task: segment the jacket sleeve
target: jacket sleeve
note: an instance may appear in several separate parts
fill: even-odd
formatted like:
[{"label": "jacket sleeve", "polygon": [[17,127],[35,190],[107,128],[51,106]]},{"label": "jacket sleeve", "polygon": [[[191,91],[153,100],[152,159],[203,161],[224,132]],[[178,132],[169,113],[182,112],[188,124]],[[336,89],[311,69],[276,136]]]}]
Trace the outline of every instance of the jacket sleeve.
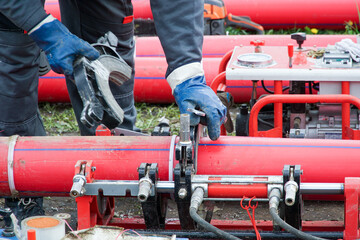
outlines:
[{"label": "jacket sleeve", "polygon": [[168,69],[166,74],[166,78],[173,70],[187,64],[201,62],[202,58],[203,30],[204,21],[203,18],[204,0],[150,0],[151,7],[155,23],[156,31],[158,35],[165,53],[168,64]]},{"label": "jacket sleeve", "polygon": [[43,4],[41,0],[0,0],[0,13],[2,14],[18,27],[26,31],[30,30],[45,18],[47,15],[44,9]]}]

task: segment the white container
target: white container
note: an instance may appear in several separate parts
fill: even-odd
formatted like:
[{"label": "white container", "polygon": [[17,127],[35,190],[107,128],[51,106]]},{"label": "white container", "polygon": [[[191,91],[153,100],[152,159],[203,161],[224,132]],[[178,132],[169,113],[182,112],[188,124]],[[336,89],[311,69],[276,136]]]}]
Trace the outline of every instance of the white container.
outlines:
[{"label": "white container", "polygon": [[56,217],[50,216],[33,216],[35,217],[31,217],[24,219],[21,223],[21,228],[22,236],[23,236],[25,240],[27,240],[27,230],[32,229],[36,230],[36,240],[58,240],[62,239],[65,235],[65,222],[61,219]]}]

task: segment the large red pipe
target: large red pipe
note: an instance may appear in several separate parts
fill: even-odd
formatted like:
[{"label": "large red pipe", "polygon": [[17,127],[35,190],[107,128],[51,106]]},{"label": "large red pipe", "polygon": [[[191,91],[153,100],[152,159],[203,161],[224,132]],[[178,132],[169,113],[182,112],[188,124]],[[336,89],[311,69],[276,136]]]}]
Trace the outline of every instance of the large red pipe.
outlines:
[{"label": "large red pipe", "polygon": [[[341,1],[333,0],[304,0],[300,2],[292,0],[275,0],[271,1],[265,0],[224,0],[228,13],[240,16],[249,16],[251,20],[261,25],[266,29],[280,29],[297,27],[302,28],[306,26],[313,28],[328,29],[344,29],[344,22],[351,21],[357,24],[359,19],[357,9],[358,0],[345,0]],[[153,19],[150,7],[150,0],[133,0],[134,12],[134,17],[140,19]],[[60,19],[58,0],[47,0],[45,4],[45,9],[56,17]]]},{"label": "large red pipe", "polygon": [[[135,99],[137,102],[160,103],[172,103],[174,100],[169,87],[164,78],[167,66],[161,46],[157,37],[141,37],[137,39],[136,47],[137,55],[135,62]],[[221,57],[229,50],[233,49],[236,45],[250,45],[250,41],[257,39],[265,40],[265,45],[276,46],[286,46],[289,42],[294,42],[289,35],[278,35],[270,36],[266,35],[261,37],[255,36],[208,36],[204,37],[203,62],[208,85],[217,76]],[[39,78],[39,101],[54,102],[69,102],[69,98],[66,87],[64,76],[51,71],[45,76]],[[249,81],[233,81],[228,83],[227,90],[233,94],[235,102],[240,103],[249,101],[251,96],[252,83]],[[305,41],[304,46],[326,46],[339,41],[344,38],[349,38],[356,42],[356,36],[352,35],[321,35],[317,36],[308,36],[308,40]],[[259,85],[259,95],[265,93]],[[272,88],[273,83],[269,82],[269,88]]]},{"label": "large red pipe", "polygon": [[[167,68],[167,64],[165,58],[136,58],[135,63],[136,68],[135,75],[135,81],[134,94],[136,102],[159,103],[170,103],[174,102],[171,90],[164,76]],[[69,98],[67,90],[64,76],[55,73],[51,71],[45,76],[39,78],[39,101],[54,102],[69,102]],[[233,80],[229,81],[227,89],[234,97],[235,102],[240,103],[249,101],[251,97],[252,83],[251,81],[237,81]],[[211,81],[218,75],[218,67],[221,60],[220,58],[204,58],[203,63],[207,84],[210,85]],[[265,93],[260,84],[258,84],[258,94],[260,95]],[[266,81],[266,85],[272,90],[274,84],[270,81]],[[289,84],[285,82],[284,85]]]},{"label": "large red pipe", "polygon": [[[137,169],[141,163],[158,163],[160,180],[169,180],[169,151],[171,143],[171,137],[19,137],[16,142],[13,153],[13,169],[15,188],[23,196],[35,195],[46,196],[66,196],[71,188],[75,163],[79,160],[91,160],[96,168],[95,179],[122,180],[138,180]],[[201,139],[198,151],[198,167],[197,174],[202,175],[280,175],[285,164],[299,164],[304,171],[302,178],[302,182],[336,182],[343,183],[345,177],[360,177],[360,164],[358,164],[360,152],[360,141],[340,140],[258,138],[242,137],[229,137],[223,136],[215,142],[205,137]],[[9,196],[8,159],[12,159],[10,138],[4,136],[0,141],[0,196]]]},{"label": "large red pipe", "polygon": [[304,0],[300,2],[295,0],[275,0],[271,1],[265,0],[224,0],[225,5],[230,13],[241,16],[250,16],[253,21],[259,23],[266,29],[278,29],[299,27],[301,28],[307,26],[312,28],[329,29],[344,29],[344,23],[347,21],[359,22],[359,17],[357,7],[360,3],[360,0],[345,0],[341,1],[333,0]]},{"label": "large red pipe", "polygon": [[[225,5],[228,13],[240,16],[249,16],[251,20],[261,25],[266,29],[281,29],[299,27],[297,28],[302,28],[306,26],[313,28],[328,29],[344,29],[344,22],[351,21],[358,23],[359,17],[358,18],[357,6],[360,2],[357,0],[345,0],[341,1],[331,0],[305,0],[300,2],[293,0],[275,0],[271,1],[265,0],[224,0]],[[150,7],[150,0],[133,0],[135,18],[146,19],[153,19]]]},{"label": "large red pipe", "polygon": [[[232,35],[230,36],[204,36],[203,51],[203,58],[212,57],[222,58],[228,51],[233,50],[235,46],[241,46],[239,45],[250,46],[250,41],[257,40],[265,40],[265,46],[287,46],[290,42],[296,45],[296,41],[291,39],[291,35]],[[138,37],[136,41],[136,57],[163,57],[165,56],[158,37]],[[320,47],[325,47],[330,44],[332,45],[340,41],[345,38],[348,38],[356,42],[356,35],[306,35],[307,40],[303,44],[304,47],[311,47],[315,46]]]}]

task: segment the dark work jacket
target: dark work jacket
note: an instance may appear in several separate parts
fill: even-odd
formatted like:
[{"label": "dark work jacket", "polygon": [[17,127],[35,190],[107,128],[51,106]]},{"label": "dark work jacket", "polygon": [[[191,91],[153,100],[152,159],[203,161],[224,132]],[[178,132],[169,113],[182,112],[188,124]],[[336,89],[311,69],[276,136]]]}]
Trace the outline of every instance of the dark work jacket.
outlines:
[{"label": "dark work jacket", "polygon": [[43,5],[44,5],[45,0],[0,0],[0,29],[7,30],[22,30],[29,31],[47,16],[47,14],[44,9]]}]

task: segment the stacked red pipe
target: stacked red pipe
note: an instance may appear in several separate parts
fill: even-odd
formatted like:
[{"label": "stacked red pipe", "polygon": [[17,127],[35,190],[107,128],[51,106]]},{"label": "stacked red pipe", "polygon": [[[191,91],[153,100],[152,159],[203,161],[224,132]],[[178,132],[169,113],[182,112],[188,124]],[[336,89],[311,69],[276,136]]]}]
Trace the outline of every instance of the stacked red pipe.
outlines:
[{"label": "stacked red pipe", "polygon": [[[253,21],[261,25],[266,29],[283,29],[296,27],[301,28],[305,27],[327,29],[344,29],[344,23],[351,21],[358,24],[359,19],[357,7],[360,3],[360,0],[344,0],[340,1],[336,0],[304,0],[300,2],[292,0],[224,0],[225,5],[228,13],[239,16],[248,16]],[[135,19],[153,19],[150,7],[150,0],[133,0],[134,12]],[[55,17],[59,17],[59,8],[57,0],[46,0],[45,7],[48,13],[52,13]]]},{"label": "stacked red pipe", "polygon": [[[135,80],[135,90],[134,88],[135,101],[139,102],[158,103],[170,103],[174,101],[171,90],[164,77],[166,71],[167,65],[161,45],[157,37],[138,37],[136,41]],[[289,35],[266,35],[262,36],[252,35],[245,36],[205,36],[203,48],[203,65],[208,86],[217,75],[220,62],[223,55],[230,50],[239,45],[250,45],[250,41],[259,39],[265,41],[265,45],[270,46],[285,46],[289,43],[296,43],[291,39]],[[69,98],[66,87],[64,76],[55,73],[51,71],[45,76],[39,78],[39,101],[56,102],[69,102]],[[236,103],[249,102],[251,95],[252,81],[232,81],[228,83],[227,89],[234,97]],[[344,38],[349,38],[356,42],[356,35],[309,35],[303,46],[307,47],[318,46],[326,46],[337,42]],[[263,89],[259,85],[258,90],[259,95],[265,93]],[[268,82],[267,84],[271,89],[274,83]]]}]

